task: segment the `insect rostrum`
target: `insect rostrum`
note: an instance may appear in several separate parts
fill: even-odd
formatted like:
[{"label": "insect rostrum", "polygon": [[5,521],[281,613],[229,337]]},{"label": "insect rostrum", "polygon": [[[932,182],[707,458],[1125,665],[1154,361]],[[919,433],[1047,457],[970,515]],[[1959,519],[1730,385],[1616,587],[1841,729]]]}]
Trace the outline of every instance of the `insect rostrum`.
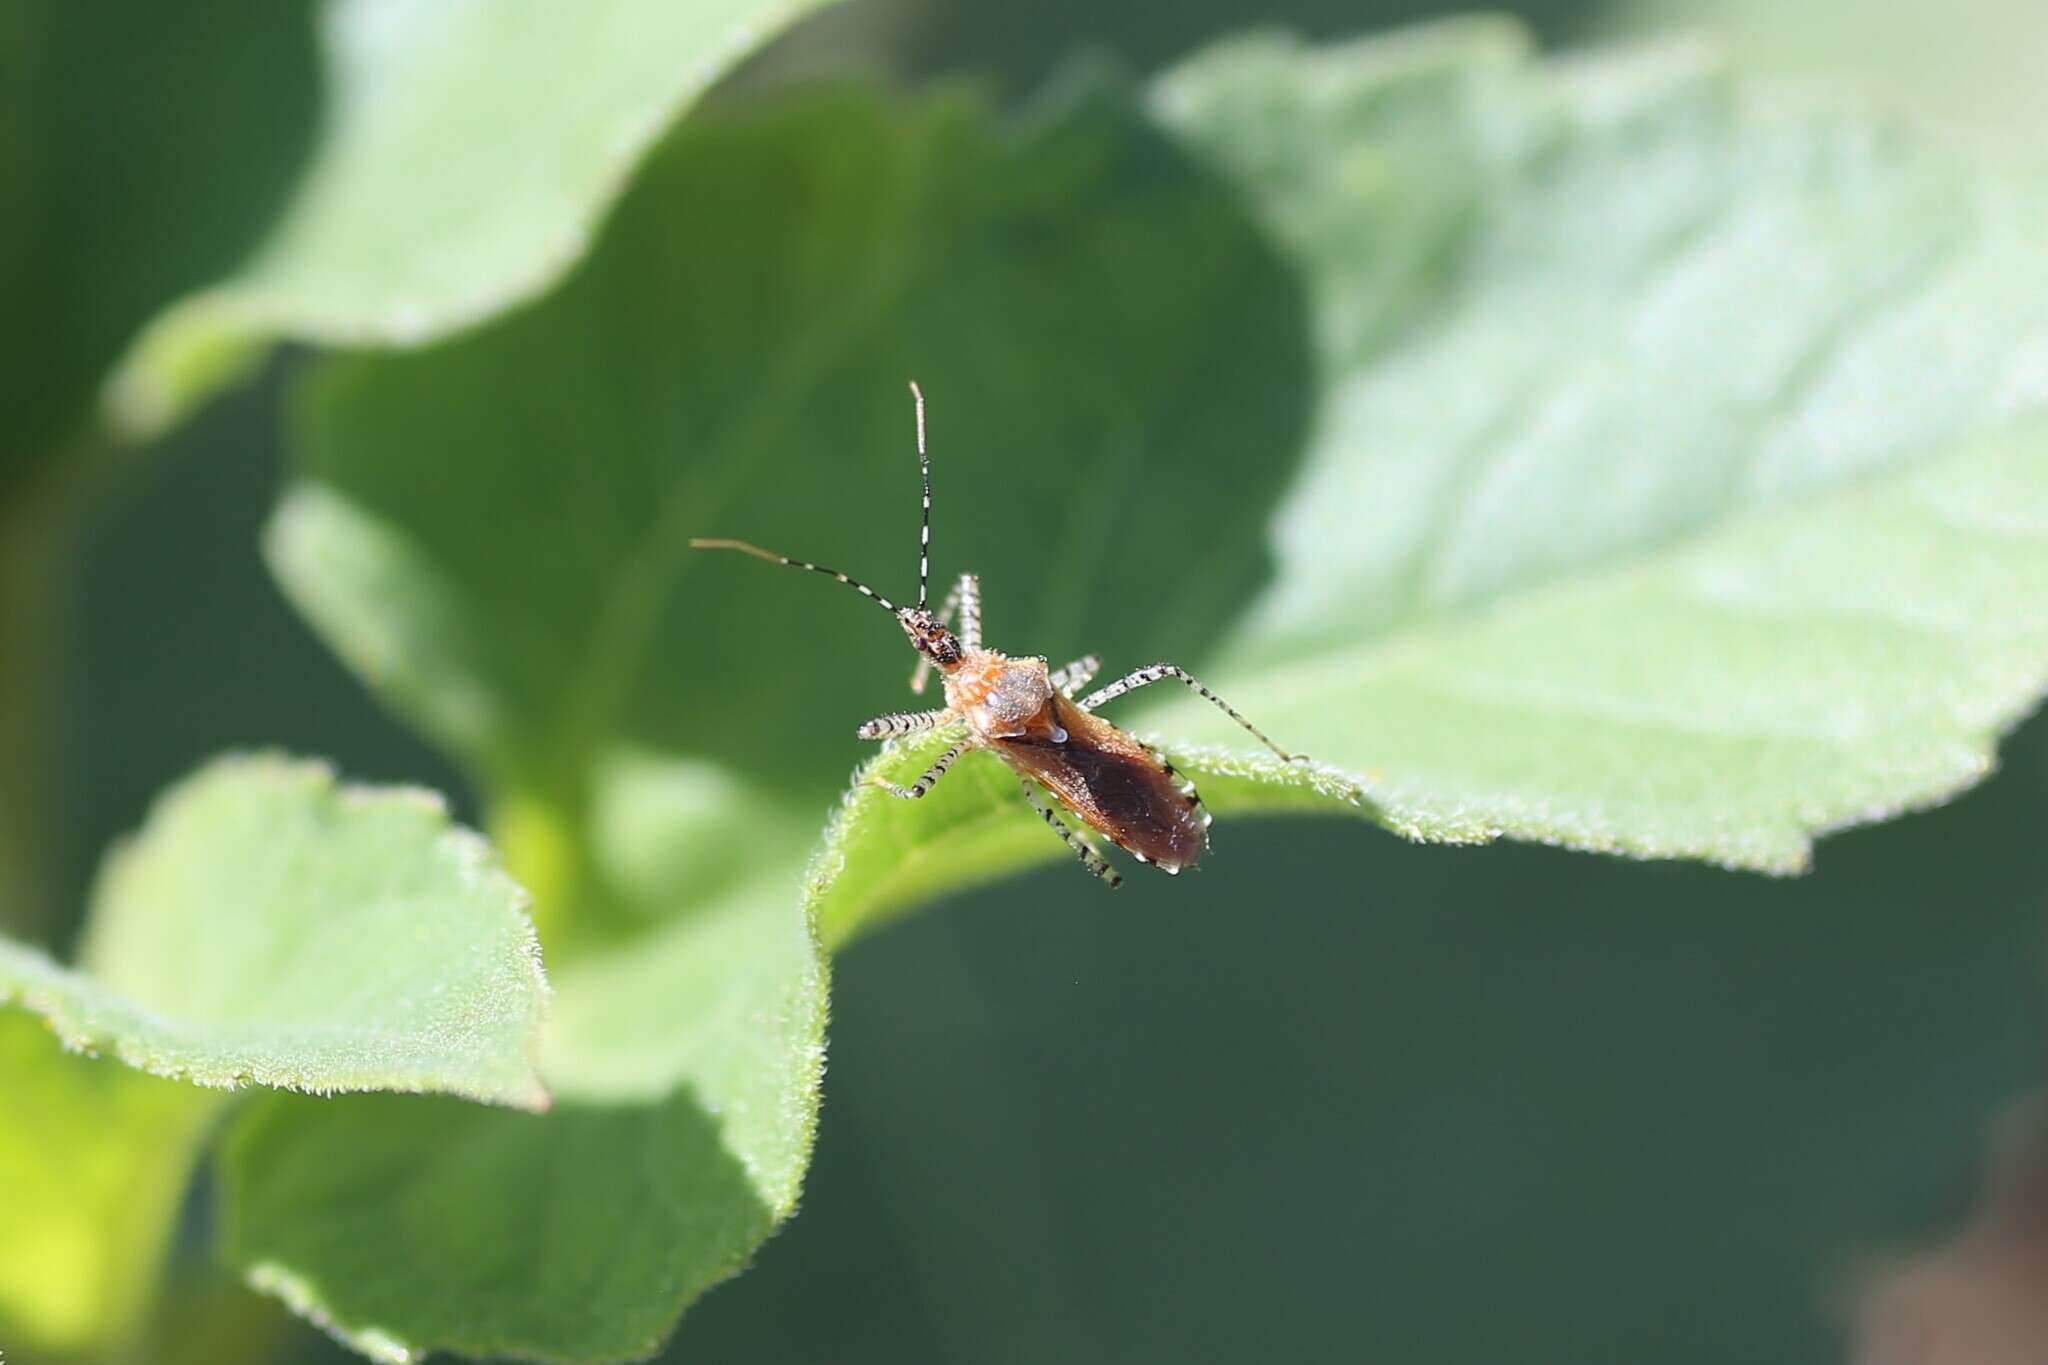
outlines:
[{"label": "insect rostrum", "polygon": [[1020,778],[1025,797],[1090,872],[1116,887],[1122,879],[1084,834],[1071,828],[1041,796],[1041,787],[1077,819],[1138,859],[1171,874],[1194,864],[1206,849],[1210,817],[1193,785],[1162,756],[1093,712],[1105,703],[1165,678],[1178,680],[1220,709],[1286,761],[1297,761],[1208,688],[1174,664],[1151,664],[1077,699],[1100,668],[1094,654],[1052,670],[1043,656],[1013,657],[982,646],[979,579],[964,572],[935,614],[928,609],[931,490],[923,395],[913,382],[917,443],[923,486],[917,605],[903,608],[845,573],[732,539],[692,539],[695,548],[735,550],[775,563],[831,576],[892,612],[920,657],[910,687],[922,694],[931,668],[941,672],[945,707],[879,716],[858,728],[861,739],[883,740],[938,730],[958,730],[958,738],[909,786],[876,782],[900,798],[922,799],[968,749],[982,749],[1005,761]]}]

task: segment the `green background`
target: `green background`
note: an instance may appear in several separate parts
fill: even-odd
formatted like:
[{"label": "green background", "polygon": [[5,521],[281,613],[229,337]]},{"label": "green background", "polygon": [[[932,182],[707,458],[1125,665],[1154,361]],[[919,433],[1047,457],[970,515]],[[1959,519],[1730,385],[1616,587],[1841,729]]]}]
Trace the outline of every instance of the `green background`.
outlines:
[{"label": "green background", "polygon": [[[1360,823],[1266,822],[1219,826],[1218,855],[1199,877],[1134,879],[1114,902],[1065,865],[949,902],[864,941],[838,961],[824,1124],[801,1215],[761,1251],[754,1270],[692,1309],[668,1354],[675,1360],[1096,1360],[1707,1361],[1837,1358],[1857,1286],[1884,1257],[1948,1230],[1970,1205],[1993,1121],[2037,1084],[2043,1051],[2042,902],[2048,895],[2048,729],[2034,722],[2008,746],[2004,773],[1950,808],[1824,842],[1811,877],[1786,881],[1513,847],[1415,848]],[[287,357],[152,449],[106,496],[71,553],[55,749],[53,904],[77,906],[105,843],[138,823],[150,796],[221,748],[271,745],[328,757],[355,780],[423,782],[464,798],[455,772],[377,708],[283,602],[257,553],[258,530],[275,501]],[[853,5],[801,29],[739,78],[757,84],[854,56],[914,79],[976,71],[1018,95],[1091,42],[1145,71],[1220,33],[1276,21],[1325,35],[1367,30],[1443,8],[1368,4],[1060,3],[1033,7]],[[81,164],[106,168],[65,212],[107,234],[137,233],[141,206],[180,190],[157,168],[124,179],[117,151],[167,110],[222,110],[222,147],[257,146],[209,165],[252,205],[266,203],[306,115],[308,69],[258,70],[206,90],[148,87],[149,4],[76,36]],[[345,1358],[315,1333],[252,1301],[242,1323],[281,1358]],[[110,277],[132,317],[226,263],[197,247],[165,279]],[[1522,11],[1557,41],[1587,32],[1599,15],[1562,2]],[[205,1281],[202,1190],[187,1228],[195,1284]],[[233,115],[234,93],[296,114],[252,125]],[[88,245],[99,258],[176,259],[116,240]],[[276,5],[211,5],[222,32]],[[227,230],[187,224],[194,243],[242,245]],[[83,350],[118,346],[79,324]],[[57,921],[31,932],[62,945]]]}]

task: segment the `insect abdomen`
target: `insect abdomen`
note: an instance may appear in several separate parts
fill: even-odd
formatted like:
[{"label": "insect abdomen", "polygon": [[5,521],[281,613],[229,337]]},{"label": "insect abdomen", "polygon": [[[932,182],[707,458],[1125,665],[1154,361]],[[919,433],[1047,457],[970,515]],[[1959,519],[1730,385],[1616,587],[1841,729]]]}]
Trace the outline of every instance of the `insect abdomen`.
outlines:
[{"label": "insect abdomen", "polygon": [[1148,754],[1142,761],[1100,750],[1072,749],[1067,755],[1093,799],[1096,809],[1090,823],[1129,851],[1142,854],[1163,867],[1177,868],[1194,864],[1206,849],[1206,833],[1188,798]]},{"label": "insect abdomen", "polygon": [[1076,816],[1126,850],[1174,871],[1195,863],[1206,849],[1206,829],[1198,807],[1150,752],[1108,722],[1084,712],[1062,699],[1055,703],[1057,718],[1068,737],[1063,741],[997,739],[992,746],[1018,770],[1046,785]]}]

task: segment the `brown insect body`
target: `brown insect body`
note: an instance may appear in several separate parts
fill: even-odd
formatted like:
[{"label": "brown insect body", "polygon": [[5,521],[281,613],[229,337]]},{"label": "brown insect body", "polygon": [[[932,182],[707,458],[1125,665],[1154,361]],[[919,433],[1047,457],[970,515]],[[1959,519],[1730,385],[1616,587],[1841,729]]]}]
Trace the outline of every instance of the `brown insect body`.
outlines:
[{"label": "brown insect body", "polygon": [[1207,817],[1198,799],[1182,789],[1167,766],[1142,745],[1110,722],[1079,711],[1069,699],[1057,695],[1048,708],[1057,714],[1069,736],[1068,740],[998,739],[990,746],[1015,769],[1045,785],[1069,810],[1120,847],[1172,872],[1194,865],[1207,849]]},{"label": "brown insect body", "polygon": [[1198,799],[1176,781],[1172,770],[1146,747],[1108,721],[1081,710],[1072,699],[1052,686],[1044,658],[1013,659],[994,650],[964,652],[959,663],[944,671],[947,706],[965,722],[978,742],[1023,775],[1042,784],[1072,813],[1120,847],[1173,873],[1194,864],[1207,848],[1207,818]]},{"label": "brown insect body", "polygon": [[[922,799],[963,752],[980,748],[1000,758],[1018,774],[1029,802],[1090,872],[1115,886],[1122,880],[1085,837],[1068,828],[1039,797],[1040,786],[1051,793],[1067,811],[1127,852],[1172,874],[1195,864],[1206,850],[1209,818],[1192,784],[1184,781],[1164,758],[1093,712],[1108,701],[1165,678],[1175,678],[1216,706],[1287,761],[1295,759],[1184,670],[1165,662],[1138,669],[1082,698],[1074,697],[1096,674],[1100,662],[1090,655],[1055,670],[1042,657],[1012,657],[982,646],[978,579],[964,573],[937,613],[928,611],[931,488],[922,397],[915,385],[918,449],[924,484],[918,605],[899,608],[871,588],[841,572],[735,540],[692,540],[697,548],[736,550],[774,563],[832,576],[892,612],[921,659],[911,687],[922,692],[927,669],[935,666],[943,678],[946,705],[938,709],[881,716],[859,727],[860,739],[883,740],[946,729],[965,732],[908,787],[876,779],[873,783],[905,799]],[[949,627],[957,611],[958,633]]]}]

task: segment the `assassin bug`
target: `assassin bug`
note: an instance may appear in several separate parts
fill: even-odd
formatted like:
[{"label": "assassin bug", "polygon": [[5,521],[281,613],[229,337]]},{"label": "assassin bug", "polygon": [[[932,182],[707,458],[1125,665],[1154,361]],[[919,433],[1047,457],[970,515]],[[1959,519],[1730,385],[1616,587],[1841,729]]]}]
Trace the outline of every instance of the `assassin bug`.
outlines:
[{"label": "assassin bug", "polygon": [[1138,859],[1173,875],[1194,864],[1206,850],[1210,818],[1192,782],[1182,778],[1164,757],[1093,712],[1103,704],[1168,677],[1179,681],[1224,712],[1284,760],[1297,761],[1212,691],[1174,664],[1154,663],[1076,700],[1100,668],[1095,654],[1051,670],[1045,657],[1011,657],[981,645],[980,593],[977,575],[964,572],[936,614],[928,610],[931,486],[923,394],[911,383],[923,490],[917,606],[899,608],[880,593],[842,572],[733,539],[692,538],[693,548],[733,550],[773,563],[831,576],[894,614],[919,657],[910,685],[922,694],[931,668],[941,673],[946,705],[940,709],[883,715],[858,727],[858,738],[878,741],[957,727],[960,736],[908,787],[877,780],[873,783],[904,799],[922,799],[966,751],[982,748],[1006,762],[1020,778],[1026,799],[1090,872],[1115,888],[1122,879],[1084,835],[1068,827],[1038,793],[1041,785],[1071,814]]}]

